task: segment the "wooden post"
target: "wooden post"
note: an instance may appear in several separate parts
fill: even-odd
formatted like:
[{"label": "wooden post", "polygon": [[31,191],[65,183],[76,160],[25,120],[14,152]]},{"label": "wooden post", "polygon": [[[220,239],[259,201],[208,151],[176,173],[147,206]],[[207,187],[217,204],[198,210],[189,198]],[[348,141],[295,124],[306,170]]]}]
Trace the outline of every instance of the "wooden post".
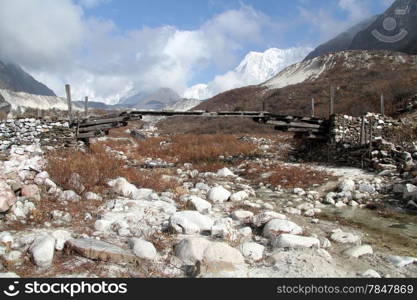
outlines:
[{"label": "wooden post", "polygon": [[311,105],[312,105],[311,109],[312,111],[311,116],[314,117],[315,117],[315,100],[313,97],[311,100]]},{"label": "wooden post", "polygon": [[263,100],[262,105],[262,111],[265,112],[265,103]]},{"label": "wooden post", "polygon": [[72,107],[71,92],[70,85],[68,84],[65,85],[67,99],[68,105],[68,118],[71,123],[72,121]]},{"label": "wooden post", "polygon": [[37,118],[40,119],[41,117],[41,110],[39,109],[37,109]]},{"label": "wooden post", "polygon": [[385,116],[385,106],[384,99],[384,95],[382,92],[381,97],[381,115],[384,116]]},{"label": "wooden post", "polygon": [[335,92],[335,87],[332,85],[330,88],[330,96],[329,113],[329,117],[333,115],[334,113],[334,108]]},{"label": "wooden post", "polygon": [[365,121],[364,116],[362,116],[361,121],[360,139],[360,141],[359,141],[361,146],[363,146],[365,143]]},{"label": "wooden post", "polygon": [[85,111],[84,111],[86,119],[88,116],[88,96],[86,96],[85,99]]},{"label": "wooden post", "polygon": [[372,148],[373,136],[373,121],[371,118],[369,122],[370,124],[370,131],[369,133],[370,137],[369,148],[369,152],[372,152]]}]

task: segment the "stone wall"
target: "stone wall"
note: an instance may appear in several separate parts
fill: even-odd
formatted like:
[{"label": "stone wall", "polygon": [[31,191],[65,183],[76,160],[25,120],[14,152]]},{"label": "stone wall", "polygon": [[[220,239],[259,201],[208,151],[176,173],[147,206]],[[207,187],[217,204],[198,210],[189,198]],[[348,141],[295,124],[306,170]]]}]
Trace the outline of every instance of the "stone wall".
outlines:
[{"label": "stone wall", "polygon": [[39,143],[44,146],[63,146],[74,142],[74,131],[69,128],[69,124],[67,121],[59,120],[53,121],[50,119],[44,119],[27,118],[23,119],[10,119],[0,122],[0,150],[6,150],[13,145],[27,145],[35,143]]},{"label": "stone wall", "polygon": [[[348,165],[353,166],[366,168],[378,171],[398,171],[402,172],[412,170],[417,164],[417,147],[413,140],[406,141],[400,145],[390,140],[392,132],[403,130],[400,121],[377,114],[369,113],[364,117],[364,130],[362,130],[362,117],[355,117],[343,115],[333,115],[331,121],[330,136],[329,143],[327,147],[328,155],[331,161]],[[362,131],[363,138],[361,143],[361,130]]]},{"label": "stone wall", "polygon": [[[353,146],[361,146],[361,139],[362,117],[356,117],[345,115],[333,115],[331,119],[330,138],[331,142]],[[363,141],[367,145],[370,141],[372,131],[372,139],[380,137],[385,138],[386,135],[389,129],[398,126],[399,122],[389,117],[385,117],[381,115],[372,113],[369,113],[363,117],[364,122]]]}]

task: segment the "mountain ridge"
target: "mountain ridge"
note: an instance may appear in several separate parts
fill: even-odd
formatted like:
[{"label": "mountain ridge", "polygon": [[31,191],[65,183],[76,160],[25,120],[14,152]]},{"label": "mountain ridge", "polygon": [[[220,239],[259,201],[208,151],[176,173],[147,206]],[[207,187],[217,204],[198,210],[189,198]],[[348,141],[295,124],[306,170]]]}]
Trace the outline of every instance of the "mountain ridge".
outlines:
[{"label": "mountain ridge", "polygon": [[23,92],[31,94],[46,96],[56,96],[54,92],[45,85],[37,80],[29,74],[16,64],[8,62],[4,62],[0,60],[0,89],[7,89],[16,92]]},{"label": "mountain ridge", "polygon": [[386,50],[403,52],[409,54],[417,54],[417,0],[396,0],[384,13],[374,16],[359,23],[332,39],[320,45],[306,56],[305,61],[334,52],[349,50]]}]

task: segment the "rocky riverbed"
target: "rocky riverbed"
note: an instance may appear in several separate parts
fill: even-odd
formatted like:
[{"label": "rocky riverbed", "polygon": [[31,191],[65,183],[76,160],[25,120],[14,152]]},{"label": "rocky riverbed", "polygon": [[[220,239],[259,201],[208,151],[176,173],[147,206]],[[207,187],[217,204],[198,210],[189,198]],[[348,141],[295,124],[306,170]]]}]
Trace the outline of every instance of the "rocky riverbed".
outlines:
[{"label": "rocky riverbed", "polygon": [[[376,174],[353,168],[340,168],[314,164],[312,168],[323,170],[333,175],[333,179],[324,184],[286,189],[245,179],[242,175],[249,164],[245,163],[213,172],[199,172],[189,163],[163,166],[175,169],[175,179],[180,182],[181,190],[158,192],[148,188],[133,185],[123,177],[117,177],[107,182],[107,191],[100,195],[86,189],[78,174],[71,174],[72,190],[63,190],[46,171],[45,148],[35,143],[31,145],[14,145],[3,151],[0,169],[0,277],[266,277],[417,277],[417,216],[412,213],[417,195],[417,187],[392,174]],[[259,138],[247,137],[267,154],[273,150],[267,142],[259,142]],[[274,157],[272,153],[256,159],[258,164],[267,166]],[[152,167],[161,167],[164,163],[155,159]],[[124,156],[118,150],[113,155]],[[38,219],[46,214],[48,219]]]}]

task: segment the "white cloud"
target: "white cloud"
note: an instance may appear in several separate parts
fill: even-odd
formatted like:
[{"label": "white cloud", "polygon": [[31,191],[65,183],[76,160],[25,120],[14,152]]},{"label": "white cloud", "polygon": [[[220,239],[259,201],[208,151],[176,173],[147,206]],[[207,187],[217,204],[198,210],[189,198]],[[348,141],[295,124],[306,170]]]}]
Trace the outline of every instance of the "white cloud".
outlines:
[{"label": "white cloud", "polygon": [[83,10],[101,4],[102,0],[15,0],[11,1],[0,1],[0,40],[5,42],[0,43],[0,59],[8,59],[21,65],[38,79],[50,87],[59,95],[64,95],[64,85],[69,82],[72,86],[73,99],[81,99],[87,95],[93,100],[115,103],[125,94],[140,91],[147,91],[161,87],[169,87],[180,93],[184,92],[194,75],[212,65],[221,70],[227,70],[236,65],[239,59],[238,52],[247,47],[261,45],[266,38],[264,32],[276,25],[265,15],[248,6],[242,5],[239,9],[229,10],[215,16],[194,30],[181,30],[172,26],[164,26],[153,28],[146,27],[128,31],[122,31],[110,20],[87,18]]},{"label": "white cloud", "polygon": [[84,7],[88,9],[90,9],[99,6],[99,5],[107,3],[111,1],[112,0],[79,0],[79,4]]},{"label": "white cloud", "polygon": [[27,68],[42,69],[45,65],[56,68],[64,61],[70,59],[74,53],[78,51],[83,37],[82,11],[69,0],[14,0],[12,1],[0,1],[0,49],[0,57],[14,61],[17,61]]},{"label": "white cloud", "polygon": [[[330,6],[326,8],[321,8],[313,11],[306,6],[311,5],[310,1],[299,0],[300,6],[298,7],[301,19],[305,22],[313,26],[310,30],[317,30],[320,34],[321,40],[327,40],[346,30],[350,27],[364,20],[372,15],[369,8],[370,2],[372,0],[339,0],[336,7]],[[335,17],[335,11],[338,10],[346,14],[346,18]],[[383,2],[388,0],[382,0]]]}]

